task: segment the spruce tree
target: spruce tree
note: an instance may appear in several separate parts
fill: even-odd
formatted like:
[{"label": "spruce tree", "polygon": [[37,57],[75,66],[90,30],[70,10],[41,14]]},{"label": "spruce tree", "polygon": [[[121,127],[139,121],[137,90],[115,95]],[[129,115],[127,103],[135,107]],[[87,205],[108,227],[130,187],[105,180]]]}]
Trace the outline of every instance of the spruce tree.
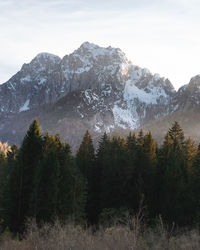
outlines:
[{"label": "spruce tree", "polygon": [[182,149],[183,145],[184,146],[185,139],[183,130],[180,125],[176,120],[172,125],[173,126],[169,129],[168,133],[170,137],[171,141],[172,139],[172,144],[174,148],[174,150],[177,150]]},{"label": "spruce tree", "polygon": [[36,169],[39,163],[41,158],[42,148],[42,141],[41,132],[38,120],[34,120],[30,126],[25,136],[18,154],[15,168],[12,173],[11,180],[11,187],[10,187],[12,195],[12,203],[15,204],[11,213],[11,231],[18,231],[23,232],[24,228],[24,224],[28,216],[34,216],[34,211],[32,207],[30,207],[30,203],[34,186],[34,177]]},{"label": "spruce tree", "polygon": [[141,128],[138,134],[137,143],[137,144],[141,146],[143,146],[144,142],[144,134],[142,129]]},{"label": "spruce tree", "polygon": [[57,151],[60,167],[60,172],[58,186],[58,201],[57,210],[58,218],[64,221],[68,218],[71,217],[75,222],[80,221],[85,217],[86,195],[86,184],[84,179],[81,175],[80,172],[75,163],[74,157],[72,157],[71,149],[69,144],[62,142],[59,136],[55,136],[55,140],[57,145],[58,151]]},{"label": "spruce tree", "polygon": [[93,224],[96,220],[96,213],[94,208],[94,204],[93,200],[95,199],[96,192],[95,194],[95,185],[96,185],[94,176],[95,174],[96,169],[95,164],[95,156],[93,143],[89,131],[86,131],[85,135],[76,155],[76,160],[77,166],[80,171],[85,179],[87,183],[88,194],[86,208],[86,215],[89,223]]},{"label": "spruce tree", "polygon": [[189,202],[188,197],[188,175],[184,152],[185,142],[184,137],[184,133],[178,122],[175,122],[169,130],[167,134],[159,155],[159,159],[158,170],[159,175],[158,176],[162,181],[158,187],[160,194],[159,193],[160,201],[159,199],[160,205],[159,213],[161,213],[168,222],[174,221],[181,225],[187,224],[190,219],[188,212],[186,217],[186,211],[188,211],[187,204]]},{"label": "spruce tree", "polygon": [[134,190],[135,196],[133,201],[132,204],[134,204],[133,208],[135,213],[136,213],[140,206],[140,204],[144,202],[144,197],[146,200],[145,187],[145,177],[146,169],[145,171],[146,165],[146,159],[144,145],[145,141],[145,137],[142,129],[141,129],[138,134],[137,138],[136,147],[135,164],[135,168],[134,173],[132,177],[134,185]]},{"label": "spruce tree", "polygon": [[197,153],[193,162],[192,169],[191,187],[192,206],[193,210],[193,222],[199,226],[200,224],[200,192],[199,194],[200,186],[200,146],[199,144]]},{"label": "spruce tree", "polygon": [[89,179],[91,172],[91,168],[93,168],[94,164],[95,156],[94,152],[94,148],[91,136],[90,135],[89,131],[86,131],[85,135],[81,144],[78,150],[76,157],[77,163],[80,170],[83,175],[86,179]]},{"label": "spruce tree", "polygon": [[42,222],[51,222],[55,219],[56,215],[58,188],[59,168],[60,168],[59,164],[54,147],[51,145],[49,149],[42,154],[44,154],[42,158],[37,167],[37,170],[35,174],[34,187],[34,191],[32,194],[31,207],[34,211],[33,215],[39,223]]},{"label": "spruce tree", "polygon": [[34,208],[34,214],[36,218],[37,222],[54,222],[55,218],[57,218],[63,221],[70,217],[77,221],[83,218],[85,206],[85,187],[82,182],[82,178],[76,170],[72,159],[70,146],[66,143],[63,143],[58,135],[54,136],[50,136],[47,132],[44,137],[43,148],[43,156],[38,166],[36,175],[35,176],[35,186],[32,198],[32,204]]},{"label": "spruce tree", "polygon": [[95,177],[96,187],[95,204],[96,204],[95,208],[97,212],[96,215],[96,223],[99,219],[99,217],[104,207],[103,203],[104,195],[104,184],[105,170],[109,165],[110,154],[109,150],[110,146],[110,140],[106,132],[105,132],[101,138],[99,142],[96,157],[96,173]]},{"label": "spruce tree", "polygon": [[126,148],[126,140],[119,138],[115,137],[107,144],[107,148],[104,152],[104,159],[102,171],[101,182],[101,187],[100,204],[102,212],[106,209],[128,209],[127,204],[128,194],[126,189],[130,178],[130,173],[127,167]]},{"label": "spruce tree", "polygon": [[137,170],[137,148],[138,150],[137,141],[138,143],[137,137],[135,133],[131,134],[131,132],[128,137],[127,135],[126,141],[127,169],[129,172],[130,177],[127,183],[127,185],[126,189],[128,198],[127,199],[127,205],[129,209],[134,211],[135,213],[138,208],[139,198],[139,196],[137,188],[137,177],[138,179]]},{"label": "spruce tree", "polygon": [[156,200],[155,197],[156,188],[155,181],[156,170],[157,160],[157,147],[156,143],[152,137],[152,136],[151,132],[148,132],[144,137],[143,154],[144,154],[142,159],[141,160],[143,166],[140,166],[143,168],[142,175],[144,186],[144,201],[147,206],[149,210],[149,215],[151,216],[155,216],[154,212],[155,210],[154,208]]},{"label": "spruce tree", "polygon": [[185,142],[184,147],[184,155],[186,166],[186,167],[188,171],[189,176],[192,175],[192,170],[193,172],[192,166],[193,164],[198,151],[197,147],[196,146],[194,141],[189,137]]}]

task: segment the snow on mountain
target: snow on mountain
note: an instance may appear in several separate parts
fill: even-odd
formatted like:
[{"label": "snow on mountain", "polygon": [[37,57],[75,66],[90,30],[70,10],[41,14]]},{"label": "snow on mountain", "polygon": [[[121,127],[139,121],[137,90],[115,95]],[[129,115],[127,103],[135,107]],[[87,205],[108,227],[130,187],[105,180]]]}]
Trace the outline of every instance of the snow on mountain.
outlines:
[{"label": "snow on mountain", "polygon": [[30,100],[29,99],[27,100],[26,101],[22,107],[20,107],[19,112],[25,111],[29,110],[29,106]]},{"label": "snow on mountain", "polygon": [[124,73],[128,71],[130,64],[124,53],[120,49],[112,48],[113,47],[103,48],[98,46],[87,42],[81,45],[80,48],[75,51],[71,54],[66,56],[62,59],[61,66],[64,78],[66,83],[66,92],[77,90],[90,88],[92,89],[96,88],[101,89],[103,88],[105,84],[112,83],[113,87],[121,89],[124,85],[124,81],[126,77]]},{"label": "snow on mountain", "polygon": [[61,60],[58,56],[46,53],[40,53],[28,64],[24,64],[21,69],[21,70],[5,83],[0,86],[0,111],[7,113],[16,113],[24,110],[23,106],[28,99],[30,101],[26,107],[26,111],[28,106],[31,108],[36,107],[42,104],[58,100],[55,98],[54,100],[50,92],[54,93],[55,84],[57,83],[52,82],[52,75],[55,75],[59,70],[59,64]]},{"label": "snow on mountain", "polygon": [[143,69],[134,65],[129,61],[124,53],[118,48],[103,48],[97,45],[87,42],[85,42],[76,50],[72,54],[64,56],[62,60],[58,56],[47,53],[40,53],[28,64],[24,64],[21,70],[4,84],[0,86],[0,109],[2,114],[16,114],[20,112],[31,110],[44,104],[55,103],[65,96],[73,99],[74,94],[79,96],[73,103],[73,116],[77,115],[82,120],[90,122],[91,129],[99,133],[105,131],[109,131],[117,127],[124,128],[136,128],[158,117],[170,112],[170,106],[175,95],[175,91],[169,80],[161,77],[157,74],[153,75],[148,69]]}]

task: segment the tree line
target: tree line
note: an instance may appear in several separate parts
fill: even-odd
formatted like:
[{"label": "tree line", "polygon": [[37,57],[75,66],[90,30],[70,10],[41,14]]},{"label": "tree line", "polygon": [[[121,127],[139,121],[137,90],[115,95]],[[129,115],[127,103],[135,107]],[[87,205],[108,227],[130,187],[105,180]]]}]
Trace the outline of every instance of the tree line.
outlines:
[{"label": "tree line", "polygon": [[173,222],[181,226],[192,226],[200,224],[200,150],[190,138],[185,139],[183,130],[176,121],[166,134],[162,145],[158,146],[152,137],[151,132],[144,134],[142,130],[137,134],[131,132],[126,138],[116,137],[110,138],[105,132],[95,151],[90,133],[87,131],[76,154],[72,155],[69,143],[63,143],[59,135],[51,136],[48,132],[42,135],[38,121],[34,120],[24,138],[20,148],[14,144],[7,153],[0,155],[0,222],[2,231],[7,229],[15,233],[22,233],[25,228],[25,223],[28,218],[34,218],[39,225],[45,222],[53,223],[56,218],[62,221],[70,219],[78,223],[87,222],[88,225],[98,225],[107,221],[114,216],[120,216],[127,211],[133,215],[140,210],[141,206],[145,206],[148,212],[149,223],[153,223],[158,216],[162,216],[163,220],[169,224]]}]

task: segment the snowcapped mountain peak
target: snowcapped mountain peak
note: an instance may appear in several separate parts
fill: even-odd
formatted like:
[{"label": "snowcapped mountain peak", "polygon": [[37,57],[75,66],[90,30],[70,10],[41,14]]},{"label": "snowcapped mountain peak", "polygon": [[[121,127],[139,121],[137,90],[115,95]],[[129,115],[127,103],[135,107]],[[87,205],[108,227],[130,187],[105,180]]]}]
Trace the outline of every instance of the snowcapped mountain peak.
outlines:
[{"label": "snowcapped mountain peak", "polygon": [[38,61],[42,63],[52,62],[53,63],[59,63],[61,60],[59,56],[49,53],[45,52],[41,52],[43,53],[39,53],[31,62],[31,63],[38,62]]},{"label": "snowcapped mountain peak", "polygon": [[126,66],[131,64],[129,60],[127,58],[125,54],[122,50],[118,48],[114,48],[110,46],[108,47],[101,47],[97,45],[91,44],[93,45],[89,47],[88,52],[95,62],[96,61],[101,64],[107,65],[117,65],[123,70]]},{"label": "snowcapped mountain peak", "polygon": [[114,48],[110,46],[106,48],[105,47],[101,47],[95,44],[87,42],[84,42],[78,49],[74,51],[71,55],[77,56],[85,59],[87,57],[91,58],[94,60],[98,60],[99,58],[108,57],[106,58],[110,57],[114,60],[118,59],[120,61],[124,61],[128,62],[128,61],[124,53],[118,48]]},{"label": "snowcapped mountain peak", "polygon": [[76,90],[78,89],[83,90],[89,88],[96,88],[101,89],[104,85],[109,83],[114,85],[114,87],[120,89],[124,86],[128,71],[129,71],[130,63],[123,52],[119,49],[114,48],[110,47],[105,48],[88,42],[85,42],[76,50],[71,54],[66,56],[62,59],[61,66],[62,70],[64,73],[64,77],[66,81],[73,81],[73,80],[77,81],[70,85],[70,90]]},{"label": "snowcapped mountain peak", "polygon": [[91,43],[87,41],[83,43],[82,43],[80,47],[82,49],[87,49],[88,50],[95,49],[99,48],[99,46],[93,43]]},{"label": "snowcapped mountain peak", "polygon": [[[135,128],[148,121],[166,113],[173,94],[173,87],[169,81],[161,77],[157,74],[153,75],[149,70],[132,64],[121,49],[110,47],[101,47],[92,43],[84,42],[77,50],[61,59],[57,56],[49,53],[40,53],[28,64],[24,64],[21,70],[6,83],[0,86],[0,110],[5,113],[14,113],[25,112],[41,105],[51,103],[53,104],[62,98],[69,97],[73,104],[73,111],[81,120],[93,114],[96,118],[95,122],[97,131],[106,130],[117,127],[130,128]],[[72,99],[75,94],[80,97],[75,101]]]},{"label": "snowcapped mountain peak", "polygon": [[[5,135],[5,140],[10,132],[10,139],[16,134],[16,136],[22,136],[21,130],[16,132],[15,127],[19,128],[24,127],[24,121],[29,121],[36,116],[47,124],[48,130],[51,123],[56,132],[66,133],[64,139],[70,134],[77,134],[88,129],[95,134],[113,130],[117,128],[134,129],[150,122],[161,116],[171,113],[178,110],[187,110],[195,107],[200,104],[200,75],[193,77],[189,83],[181,88],[176,92],[170,81],[166,78],[162,77],[158,74],[151,73],[148,69],[132,64],[121,49],[110,47],[105,48],[85,41],[77,50],[61,59],[57,56],[49,53],[40,53],[29,63],[23,65],[21,70],[5,83],[0,86],[0,114],[1,118],[0,135]],[[6,130],[13,123],[15,128]],[[20,126],[15,126],[15,120],[19,122]],[[68,132],[65,131],[68,125]],[[10,122],[10,118],[14,122]]]}]

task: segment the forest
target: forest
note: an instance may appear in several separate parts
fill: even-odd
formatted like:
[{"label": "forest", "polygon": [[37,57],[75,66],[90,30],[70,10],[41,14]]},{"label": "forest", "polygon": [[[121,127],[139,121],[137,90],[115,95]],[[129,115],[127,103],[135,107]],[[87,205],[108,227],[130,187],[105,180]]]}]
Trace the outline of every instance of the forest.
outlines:
[{"label": "forest", "polygon": [[100,140],[97,149],[95,149],[89,131],[86,132],[77,153],[73,155],[69,144],[62,141],[59,135],[51,135],[47,132],[42,134],[38,121],[34,120],[30,126],[19,149],[14,143],[7,153],[1,153],[0,160],[0,220],[1,232],[8,230],[12,233],[23,233],[26,228],[26,223],[29,218],[34,218],[38,226],[44,223],[52,223],[57,220],[62,222],[70,220],[77,224],[84,224],[98,228],[99,225],[110,224],[112,218],[121,218],[126,213],[133,215],[144,209],[148,224],[153,225],[159,217],[168,225],[175,224],[181,227],[197,227],[200,223],[200,148],[189,138],[184,138],[184,133],[178,122],[174,122],[167,132],[162,145],[157,145],[150,132],[144,134],[142,130],[137,134],[131,132],[126,138],[118,137],[110,138],[105,132]]}]

